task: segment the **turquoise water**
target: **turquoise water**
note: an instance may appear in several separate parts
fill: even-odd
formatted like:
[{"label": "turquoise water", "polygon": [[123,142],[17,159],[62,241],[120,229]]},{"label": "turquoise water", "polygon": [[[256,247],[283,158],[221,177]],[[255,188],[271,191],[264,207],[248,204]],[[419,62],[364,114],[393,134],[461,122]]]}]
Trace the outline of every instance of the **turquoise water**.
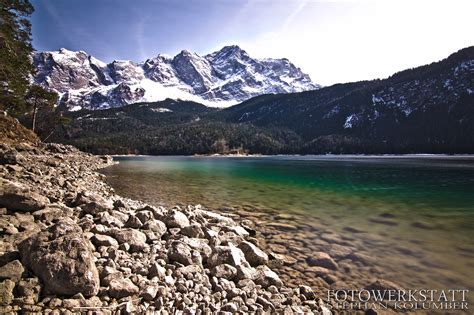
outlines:
[{"label": "turquoise water", "polygon": [[[440,266],[441,277],[432,285],[443,286],[457,284],[472,288],[474,274],[474,157],[443,157],[423,156],[401,157],[299,156],[277,156],[273,157],[115,157],[120,163],[104,171],[110,183],[120,194],[157,204],[170,206],[176,204],[201,204],[212,209],[227,208],[240,209],[249,207],[261,212],[269,211],[299,214],[320,222],[313,229],[323,228],[339,231],[352,227],[364,232],[363,237],[381,239],[381,243],[374,251],[396,245],[405,247],[422,254],[425,265],[427,259],[435,266]],[[386,272],[408,283],[412,280],[414,274],[392,267]],[[411,264],[423,264],[412,257],[397,257],[406,260]],[[429,273],[434,267],[420,266],[421,272]]]}]

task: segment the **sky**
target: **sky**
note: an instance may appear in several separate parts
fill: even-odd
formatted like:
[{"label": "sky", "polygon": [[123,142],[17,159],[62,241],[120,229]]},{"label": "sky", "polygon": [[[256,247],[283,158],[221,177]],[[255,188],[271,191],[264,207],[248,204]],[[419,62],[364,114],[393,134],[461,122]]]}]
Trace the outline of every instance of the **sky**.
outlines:
[{"label": "sky", "polygon": [[358,0],[136,0],[30,0],[36,9],[32,17],[33,31],[33,47],[39,51],[63,49],[82,50],[105,62],[123,59],[143,61],[160,53],[173,56],[185,49],[202,55],[221,49],[224,45],[237,44],[253,58],[287,58],[311,77],[314,82],[326,85],[369,79],[384,78],[396,72],[443,59],[459,49],[474,45],[473,0]]}]

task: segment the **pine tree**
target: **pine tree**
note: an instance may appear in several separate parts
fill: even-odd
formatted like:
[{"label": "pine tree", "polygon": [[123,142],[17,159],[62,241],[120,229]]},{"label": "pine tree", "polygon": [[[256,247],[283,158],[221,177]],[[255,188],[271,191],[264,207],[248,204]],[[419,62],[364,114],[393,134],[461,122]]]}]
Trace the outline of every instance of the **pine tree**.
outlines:
[{"label": "pine tree", "polygon": [[30,56],[33,50],[31,43],[31,24],[28,19],[34,11],[33,7],[28,0],[0,0],[0,108],[7,110],[10,114],[17,115],[25,113],[28,105],[25,100],[26,95],[29,87],[29,79],[33,70]]},{"label": "pine tree", "polygon": [[32,110],[31,113],[31,128],[33,132],[36,132],[37,118],[39,112],[47,113],[52,111],[57,100],[57,93],[47,91],[41,87],[37,85],[32,85],[29,89],[27,93],[26,98],[27,103]]}]

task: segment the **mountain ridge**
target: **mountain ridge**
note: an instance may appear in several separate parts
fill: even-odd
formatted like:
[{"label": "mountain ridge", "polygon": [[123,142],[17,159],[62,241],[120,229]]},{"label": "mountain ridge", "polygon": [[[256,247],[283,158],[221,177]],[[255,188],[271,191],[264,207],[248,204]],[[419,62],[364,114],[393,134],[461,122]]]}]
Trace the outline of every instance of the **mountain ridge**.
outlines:
[{"label": "mountain ridge", "polygon": [[320,88],[320,85],[313,83],[308,75],[304,73],[287,59],[253,59],[240,46],[233,45],[203,56],[184,50],[172,57],[159,54],[157,56],[138,63],[130,60],[115,60],[107,64],[83,51],[71,51],[64,48],[56,51],[34,53],[33,60],[36,71],[34,78],[35,83],[58,93],[60,97],[59,104],[70,110],[89,109],[100,109],[121,106],[137,102],[162,100],[169,98],[196,101],[209,106],[224,107],[235,104],[261,94],[288,93]]},{"label": "mountain ridge", "polygon": [[224,142],[228,148],[240,148],[251,153],[276,154],[374,153],[474,153],[474,129],[474,47],[468,47],[438,62],[398,72],[386,79],[338,84],[313,91],[284,94],[262,95],[225,109],[212,109],[197,103],[169,100],[159,102],[138,104],[102,111],[82,111],[67,114],[73,119],[72,125],[64,126],[55,136],[55,140],[76,145],[84,150],[96,153],[185,154],[218,153]]}]

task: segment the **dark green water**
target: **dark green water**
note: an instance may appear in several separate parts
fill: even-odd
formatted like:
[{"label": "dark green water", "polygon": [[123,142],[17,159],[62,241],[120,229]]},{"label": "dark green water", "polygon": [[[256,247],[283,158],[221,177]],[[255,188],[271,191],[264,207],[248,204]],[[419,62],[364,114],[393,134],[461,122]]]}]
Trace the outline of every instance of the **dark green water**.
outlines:
[{"label": "dark green water", "polygon": [[[158,204],[168,205],[181,204],[200,204],[213,209],[225,207],[237,208],[248,205],[260,211],[267,209],[284,213],[296,213],[315,218],[326,228],[336,231],[351,227],[364,232],[364,237],[380,239],[380,245],[373,251],[394,246],[403,246],[424,257],[422,261],[409,261],[407,265],[416,264],[427,273],[422,276],[427,277],[430,271],[437,267],[442,279],[435,283],[439,286],[456,285],[473,288],[474,274],[474,157],[468,157],[324,157],[280,157],[117,157],[119,164],[105,170],[111,184],[120,194]],[[392,268],[396,276],[409,282],[413,276],[410,272]]]}]

